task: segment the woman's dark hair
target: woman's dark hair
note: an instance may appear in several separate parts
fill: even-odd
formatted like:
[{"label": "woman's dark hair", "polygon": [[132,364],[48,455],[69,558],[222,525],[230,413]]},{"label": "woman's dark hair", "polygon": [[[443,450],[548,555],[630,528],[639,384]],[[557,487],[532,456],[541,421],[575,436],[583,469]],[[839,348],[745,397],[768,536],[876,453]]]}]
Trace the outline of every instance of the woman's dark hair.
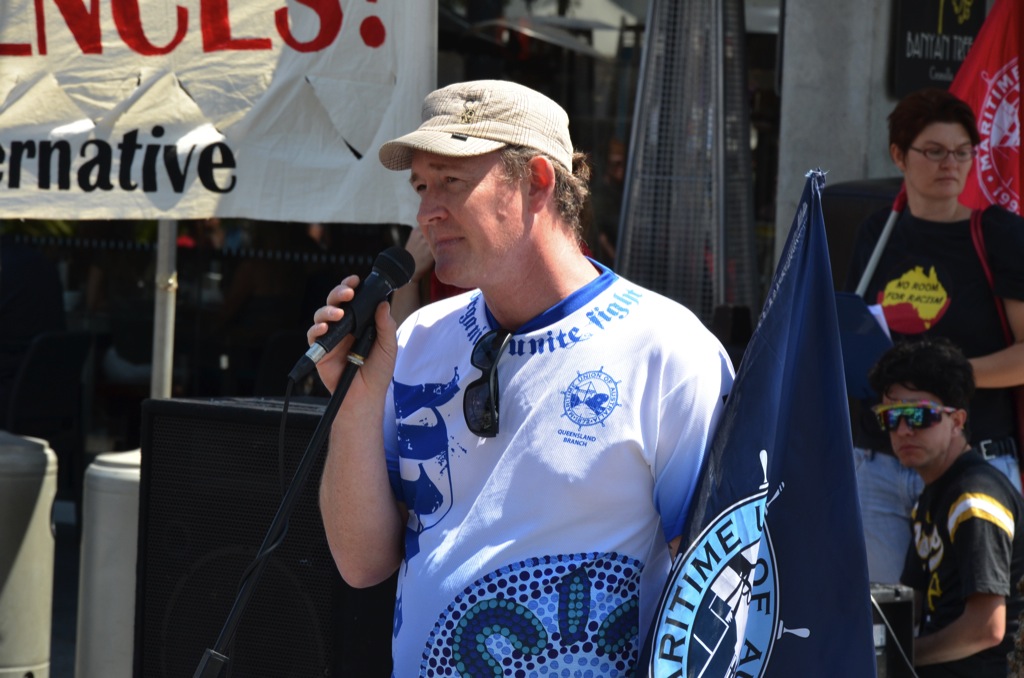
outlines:
[{"label": "woman's dark hair", "polygon": [[888,116],[890,144],[897,146],[902,152],[906,153],[915,139],[924,128],[934,123],[958,123],[965,129],[973,145],[977,146],[980,142],[975,115],[970,106],[946,90],[935,88],[927,88],[913,92],[902,99]]},{"label": "woman's dark hair", "polygon": [[898,343],[884,354],[868,374],[870,386],[880,395],[885,395],[893,385],[900,385],[912,390],[926,391],[938,397],[944,405],[966,410],[975,389],[972,366],[958,347],[942,336]]}]

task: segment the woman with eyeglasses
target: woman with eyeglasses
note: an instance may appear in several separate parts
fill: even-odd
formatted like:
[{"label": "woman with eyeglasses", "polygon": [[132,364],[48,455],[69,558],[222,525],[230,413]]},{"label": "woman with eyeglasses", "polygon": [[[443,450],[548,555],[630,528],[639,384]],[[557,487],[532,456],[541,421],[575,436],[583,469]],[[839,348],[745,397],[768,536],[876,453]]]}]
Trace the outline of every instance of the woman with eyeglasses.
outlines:
[{"label": "woman with eyeglasses", "polygon": [[[905,96],[888,116],[890,157],[903,176],[906,205],[890,230],[885,227],[889,208],[871,217],[859,227],[846,284],[848,291],[859,291],[868,305],[880,305],[892,339],[896,343],[928,337],[947,337],[969,357],[978,389],[970,402],[971,446],[1007,475],[1019,491],[1021,485],[1017,459],[1015,412],[1011,387],[1024,383],[1024,345],[1017,343],[1008,348],[997,303],[1003,306],[1016,343],[1024,336],[1024,219],[996,205],[978,213],[993,281],[991,288],[971,234],[972,210],[959,201],[981,141],[971,107],[943,89],[924,89]],[[871,582],[898,583],[910,538],[910,513],[923,486],[919,475],[899,464],[871,409],[878,401],[851,403],[856,469]],[[873,270],[868,270],[876,248],[881,248]]]}]

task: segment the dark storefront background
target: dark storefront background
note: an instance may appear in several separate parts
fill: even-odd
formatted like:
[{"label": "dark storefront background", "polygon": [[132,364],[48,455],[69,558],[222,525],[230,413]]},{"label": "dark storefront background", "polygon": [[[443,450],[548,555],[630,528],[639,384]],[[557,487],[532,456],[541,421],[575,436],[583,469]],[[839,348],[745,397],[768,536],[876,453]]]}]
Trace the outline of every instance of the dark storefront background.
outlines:
[{"label": "dark storefront background", "polygon": [[[332,285],[349,273],[368,274],[377,252],[404,241],[410,229],[402,225],[304,224],[215,219],[178,223],[177,280],[173,389],[174,397],[242,397],[283,395],[287,372],[305,349],[305,329]],[[80,380],[51,385],[54,390],[81,388],[81,417],[75,430],[86,456],[139,446],[140,402],[149,396],[152,352],[157,227],[155,222],[77,222],[1,221],[0,338],[0,379],[10,380],[20,364],[16,355],[35,333],[55,325],[85,332],[89,346]],[[504,2],[442,2],[439,14],[438,86],[465,79],[503,78],[529,85],[559,101],[569,112],[574,143],[591,158],[593,199],[585,224],[585,242],[596,258],[612,266],[644,29],[647,2],[558,2],[558,14],[508,18]],[[761,273],[766,281],[773,265],[775,176],[779,106],[775,88],[776,34],[750,33],[747,41],[755,211]],[[32,277],[49,283],[8,280],[16,268],[7,258],[36,257]],[[33,321],[23,322],[9,296],[35,293]],[[625,11],[613,20],[594,12],[609,3]],[[324,395],[315,378],[299,386],[303,394]],[[9,428],[8,410],[0,411],[2,428]],[[47,284],[60,290],[46,297]]]}]

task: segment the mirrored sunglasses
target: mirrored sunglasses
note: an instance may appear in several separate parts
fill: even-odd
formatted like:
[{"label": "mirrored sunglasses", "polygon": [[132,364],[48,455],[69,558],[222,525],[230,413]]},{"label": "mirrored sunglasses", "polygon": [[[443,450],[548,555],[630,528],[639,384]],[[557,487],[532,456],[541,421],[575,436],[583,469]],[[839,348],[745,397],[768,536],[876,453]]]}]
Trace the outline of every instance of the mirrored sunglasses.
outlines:
[{"label": "mirrored sunglasses", "polygon": [[872,410],[875,414],[880,428],[886,432],[893,432],[897,430],[901,419],[906,422],[910,429],[918,430],[928,428],[940,421],[944,413],[954,413],[957,408],[949,407],[930,401],[918,401],[914,402],[898,402],[873,406]]},{"label": "mirrored sunglasses", "polygon": [[464,394],[464,415],[467,426],[471,432],[482,437],[495,437],[499,430],[499,412],[497,362],[504,352],[512,336],[508,330],[492,330],[481,337],[474,346],[471,357],[471,364],[482,371],[482,375],[466,387]]}]

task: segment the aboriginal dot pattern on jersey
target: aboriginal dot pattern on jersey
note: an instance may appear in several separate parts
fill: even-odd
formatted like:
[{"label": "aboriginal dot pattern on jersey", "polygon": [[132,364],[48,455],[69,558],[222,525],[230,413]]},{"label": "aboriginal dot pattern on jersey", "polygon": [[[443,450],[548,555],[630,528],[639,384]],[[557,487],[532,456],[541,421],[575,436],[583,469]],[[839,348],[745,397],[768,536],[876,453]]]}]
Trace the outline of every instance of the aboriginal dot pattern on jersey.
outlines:
[{"label": "aboriginal dot pattern on jersey", "polygon": [[465,589],[440,617],[428,641],[421,667],[421,676],[512,676],[518,678],[559,675],[601,678],[630,675],[637,659],[639,624],[639,578],[642,566],[638,561],[616,554],[580,553],[528,559],[489,573]]}]

